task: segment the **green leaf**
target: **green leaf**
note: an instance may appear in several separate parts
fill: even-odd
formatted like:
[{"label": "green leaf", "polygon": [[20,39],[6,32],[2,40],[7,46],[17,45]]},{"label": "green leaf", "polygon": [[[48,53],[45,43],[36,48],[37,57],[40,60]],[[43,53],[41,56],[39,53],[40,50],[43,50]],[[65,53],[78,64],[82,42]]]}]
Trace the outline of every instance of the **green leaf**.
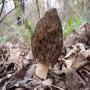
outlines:
[{"label": "green leaf", "polygon": [[75,17],[75,21],[77,26],[79,26],[81,24],[80,20],[76,15]]},{"label": "green leaf", "polygon": [[29,30],[32,34],[33,30],[34,32],[32,20],[29,20],[28,22]]},{"label": "green leaf", "polygon": [[64,32],[64,37],[68,36],[71,32],[73,30],[70,28],[66,28]]},{"label": "green leaf", "polygon": [[29,26],[33,25],[32,24],[32,20],[29,20],[28,23]]},{"label": "green leaf", "polygon": [[30,48],[30,39],[31,35],[30,31],[28,31],[26,37],[27,44],[27,48]]},{"label": "green leaf", "polygon": [[70,34],[70,33],[72,30],[72,18],[70,18],[72,17],[68,18],[66,25],[66,27],[64,33],[64,37],[65,37]]},{"label": "green leaf", "polygon": [[67,28],[70,28],[72,25],[72,18],[70,18],[72,17],[68,18],[67,23]]}]

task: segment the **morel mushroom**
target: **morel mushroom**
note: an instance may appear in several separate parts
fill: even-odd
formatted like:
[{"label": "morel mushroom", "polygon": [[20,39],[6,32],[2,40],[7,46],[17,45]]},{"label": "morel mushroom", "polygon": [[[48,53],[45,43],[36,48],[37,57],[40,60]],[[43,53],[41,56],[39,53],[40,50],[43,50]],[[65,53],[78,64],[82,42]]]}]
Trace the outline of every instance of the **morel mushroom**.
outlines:
[{"label": "morel mushroom", "polygon": [[37,24],[34,32],[32,35],[31,41],[32,53],[35,59],[39,61],[37,62],[39,62],[35,71],[35,74],[40,78],[45,79],[47,76],[48,69],[50,65],[51,65],[51,66],[55,64],[58,59],[61,52],[61,51],[63,44],[63,40],[62,27],[61,22],[57,13],[57,10],[54,8],[51,9],[45,13],[44,17],[41,18]]}]

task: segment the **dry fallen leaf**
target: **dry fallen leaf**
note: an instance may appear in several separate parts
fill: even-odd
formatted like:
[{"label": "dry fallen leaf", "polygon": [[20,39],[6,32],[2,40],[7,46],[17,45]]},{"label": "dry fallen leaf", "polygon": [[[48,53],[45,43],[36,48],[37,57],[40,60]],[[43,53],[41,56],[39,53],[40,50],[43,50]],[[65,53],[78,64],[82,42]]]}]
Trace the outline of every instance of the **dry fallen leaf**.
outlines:
[{"label": "dry fallen leaf", "polygon": [[52,80],[51,79],[47,79],[45,80],[41,83],[48,86],[49,84],[49,87],[52,83]]}]

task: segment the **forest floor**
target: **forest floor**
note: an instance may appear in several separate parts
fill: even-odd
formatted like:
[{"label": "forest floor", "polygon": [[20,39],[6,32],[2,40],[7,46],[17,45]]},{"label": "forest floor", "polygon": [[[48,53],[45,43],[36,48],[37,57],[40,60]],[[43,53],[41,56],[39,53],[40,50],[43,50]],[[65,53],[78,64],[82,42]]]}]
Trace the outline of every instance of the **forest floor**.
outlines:
[{"label": "forest floor", "polygon": [[7,42],[6,44],[2,45],[0,45],[0,90],[90,90],[90,29],[90,25],[88,24],[84,24],[77,30],[71,33],[64,41],[64,46],[62,50],[62,54],[61,54],[59,59],[55,65],[54,67],[50,67],[48,73],[47,78],[46,80],[42,80],[37,77],[34,72],[37,65],[37,63],[33,58],[33,56],[31,50],[27,48],[26,44],[20,42],[16,44],[12,44],[11,42]]}]

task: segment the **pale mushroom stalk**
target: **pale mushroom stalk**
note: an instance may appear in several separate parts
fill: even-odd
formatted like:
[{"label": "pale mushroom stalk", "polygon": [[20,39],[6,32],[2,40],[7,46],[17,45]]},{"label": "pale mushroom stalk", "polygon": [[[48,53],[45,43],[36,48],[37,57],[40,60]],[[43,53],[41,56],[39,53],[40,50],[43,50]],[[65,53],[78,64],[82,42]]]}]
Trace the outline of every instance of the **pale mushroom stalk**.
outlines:
[{"label": "pale mushroom stalk", "polygon": [[36,71],[35,69],[35,74],[39,77],[45,79],[46,79],[46,78],[48,71],[49,65],[40,63],[37,65]]}]

